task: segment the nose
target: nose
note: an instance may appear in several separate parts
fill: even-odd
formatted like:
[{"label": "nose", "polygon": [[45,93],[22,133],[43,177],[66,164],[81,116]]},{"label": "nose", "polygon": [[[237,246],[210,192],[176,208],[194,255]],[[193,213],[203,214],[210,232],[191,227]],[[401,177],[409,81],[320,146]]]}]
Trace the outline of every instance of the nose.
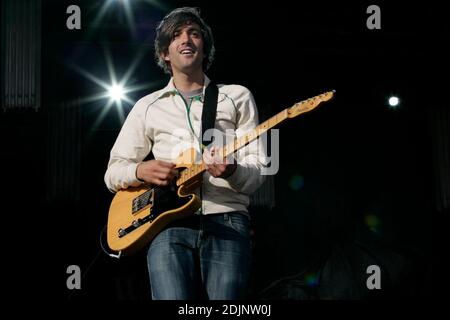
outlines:
[{"label": "nose", "polygon": [[187,32],[183,32],[180,36],[180,39],[182,43],[185,43],[190,42],[191,39],[189,34]]}]

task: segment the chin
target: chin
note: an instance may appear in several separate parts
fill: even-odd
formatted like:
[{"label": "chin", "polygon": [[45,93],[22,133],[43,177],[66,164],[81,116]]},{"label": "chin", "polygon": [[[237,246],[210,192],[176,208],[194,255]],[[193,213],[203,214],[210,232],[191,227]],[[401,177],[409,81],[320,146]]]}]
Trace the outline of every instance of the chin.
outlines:
[{"label": "chin", "polygon": [[189,73],[195,71],[200,67],[201,69],[201,64],[200,66],[195,64],[189,64],[191,65],[186,65],[181,68],[181,71],[185,73]]}]

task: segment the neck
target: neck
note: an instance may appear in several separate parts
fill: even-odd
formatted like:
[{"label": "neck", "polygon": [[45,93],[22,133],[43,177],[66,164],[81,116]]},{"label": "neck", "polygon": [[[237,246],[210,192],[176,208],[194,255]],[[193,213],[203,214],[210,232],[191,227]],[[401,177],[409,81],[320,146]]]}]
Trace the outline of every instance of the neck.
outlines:
[{"label": "neck", "polygon": [[173,75],[173,79],[175,87],[179,90],[183,92],[187,92],[199,89],[203,87],[205,78],[204,75],[203,71],[201,69],[197,72],[193,73],[190,74],[178,72],[174,72]]}]

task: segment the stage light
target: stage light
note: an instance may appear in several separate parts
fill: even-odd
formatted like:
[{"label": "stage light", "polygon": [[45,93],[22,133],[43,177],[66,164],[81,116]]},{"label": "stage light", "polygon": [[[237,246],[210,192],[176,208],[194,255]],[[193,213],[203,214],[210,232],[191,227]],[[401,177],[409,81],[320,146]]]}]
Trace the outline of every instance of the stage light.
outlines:
[{"label": "stage light", "polygon": [[95,84],[100,87],[100,91],[89,96],[77,99],[77,103],[84,105],[103,101],[104,103],[96,104],[96,108],[100,108],[98,116],[92,127],[96,128],[103,120],[112,109],[116,109],[120,121],[124,123],[126,111],[125,107],[134,105],[135,101],[128,95],[134,92],[143,90],[147,91],[156,86],[161,86],[162,79],[145,83],[134,83],[129,81],[144,55],[146,50],[139,50],[129,66],[121,76],[117,75],[111,54],[109,50],[105,47],[104,54],[107,72],[102,72],[109,75],[106,80],[104,76],[100,77],[88,71],[73,63],[69,63],[68,66],[81,75]]},{"label": "stage light", "polygon": [[[115,10],[120,13],[123,12],[125,16],[128,27],[130,32],[133,37],[136,35],[136,24],[134,14],[135,11],[139,12],[143,4],[137,1],[125,0],[105,0],[102,5],[99,9],[91,25],[96,26],[101,26],[105,17],[111,10]],[[160,0],[144,0],[145,3],[153,8],[158,9],[163,12],[167,12],[170,8]],[[88,39],[92,36],[96,29],[97,28],[91,28],[88,32]]]},{"label": "stage light", "polygon": [[394,108],[398,106],[400,102],[398,97],[395,96],[391,96],[388,101],[390,107]]},{"label": "stage light", "polygon": [[125,98],[125,90],[123,86],[116,84],[114,85],[113,85],[109,88],[108,93],[111,99],[112,99],[117,102],[118,102]]}]

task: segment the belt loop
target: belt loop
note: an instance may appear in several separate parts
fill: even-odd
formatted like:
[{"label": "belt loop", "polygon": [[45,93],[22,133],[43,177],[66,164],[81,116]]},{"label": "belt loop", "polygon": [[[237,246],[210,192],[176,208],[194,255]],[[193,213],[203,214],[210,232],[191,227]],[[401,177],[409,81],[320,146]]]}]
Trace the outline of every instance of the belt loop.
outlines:
[{"label": "belt loop", "polygon": [[228,213],[224,213],[223,215],[224,219],[224,221],[228,221],[229,220],[229,216]]}]

